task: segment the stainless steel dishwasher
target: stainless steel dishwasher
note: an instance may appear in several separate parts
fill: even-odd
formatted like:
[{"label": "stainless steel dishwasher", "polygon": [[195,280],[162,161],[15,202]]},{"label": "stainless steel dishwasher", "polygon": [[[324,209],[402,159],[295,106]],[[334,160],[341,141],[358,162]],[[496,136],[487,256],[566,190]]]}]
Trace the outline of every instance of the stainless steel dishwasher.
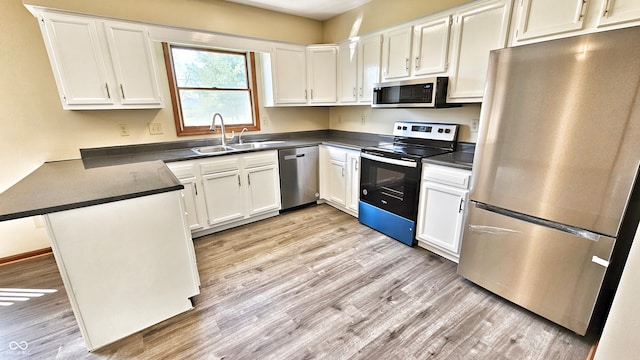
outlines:
[{"label": "stainless steel dishwasher", "polygon": [[314,202],[319,198],[319,157],[318,146],[310,146],[296,148],[279,150],[279,167],[282,210]]}]

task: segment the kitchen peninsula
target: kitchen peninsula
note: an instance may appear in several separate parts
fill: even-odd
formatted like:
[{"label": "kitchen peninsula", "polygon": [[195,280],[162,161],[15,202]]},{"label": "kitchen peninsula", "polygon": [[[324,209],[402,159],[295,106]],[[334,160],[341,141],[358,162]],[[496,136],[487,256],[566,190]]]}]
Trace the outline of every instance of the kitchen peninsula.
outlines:
[{"label": "kitchen peninsula", "polygon": [[51,246],[77,321],[88,349],[94,350],[192,308],[190,298],[199,293],[199,280],[192,240],[186,223],[181,192],[182,186],[161,161],[86,169],[80,160],[66,160],[46,163],[0,195],[0,221],[38,215],[44,218]]}]

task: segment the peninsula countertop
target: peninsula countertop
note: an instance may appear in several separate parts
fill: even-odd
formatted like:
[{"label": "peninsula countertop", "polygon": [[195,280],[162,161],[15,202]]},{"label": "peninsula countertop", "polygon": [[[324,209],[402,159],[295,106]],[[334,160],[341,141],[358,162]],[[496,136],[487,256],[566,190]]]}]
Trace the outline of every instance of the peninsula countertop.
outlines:
[{"label": "peninsula countertop", "polygon": [[81,159],[49,162],[45,163],[33,172],[7,190],[0,194],[0,221],[9,220],[111,202],[177,190],[184,188],[162,161],[156,161],[92,168],[88,169],[84,167]]}]

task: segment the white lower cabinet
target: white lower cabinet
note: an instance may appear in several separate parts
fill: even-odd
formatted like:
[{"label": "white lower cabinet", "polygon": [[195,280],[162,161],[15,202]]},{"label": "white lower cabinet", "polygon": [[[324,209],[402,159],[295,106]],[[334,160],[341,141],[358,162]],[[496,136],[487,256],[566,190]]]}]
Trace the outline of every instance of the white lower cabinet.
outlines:
[{"label": "white lower cabinet", "polygon": [[277,215],[281,206],[278,166],[277,150],[234,155],[228,155],[183,162],[178,162],[166,164],[185,186],[183,192],[189,225],[193,235],[202,235],[230,228]]},{"label": "white lower cabinet", "polygon": [[208,225],[211,226],[244,218],[245,213],[244,204],[244,193],[241,181],[240,169],[241,167],[241,159],[237,156],[225,156],[225,157],[200,163],[200,168],[208,219]]},{"label": "white lower cabinet", "polygon": [[468,199],[468,188],[471,171],[432,164],[425,164],[422,171],[417,228],[417,234],[418,246],[422,247],[457,263],[459,257],[463,226],[466,207]]},{"label": "white lower cabinet", "polygon": [[185,221],[182,197],[178,190],[157,194],[51,213],[44,216],[50,241],[71,306],[88,350],[92,351],[193,308],[190,298],[198,294],[200,284],[193,243]]},{"label": "white lower cabinet", "polygon": [[182,193],[185,206],[186,215],[189,228],[192,232],[198,230],[204,227],[204,209],[202,209],[202,204],[198,201],[199,193],[203,190],[198,187],[198,169],[197,169],[194,161],[187,161],[166,164],[169,168],[184,186]]},{"label": "white lower cabinet", "polygon": [[354,216],[358,216],[359,186],[359,172],[360,152],[336,146],[320,145],[320,198],[340,210],[348,213]]}]

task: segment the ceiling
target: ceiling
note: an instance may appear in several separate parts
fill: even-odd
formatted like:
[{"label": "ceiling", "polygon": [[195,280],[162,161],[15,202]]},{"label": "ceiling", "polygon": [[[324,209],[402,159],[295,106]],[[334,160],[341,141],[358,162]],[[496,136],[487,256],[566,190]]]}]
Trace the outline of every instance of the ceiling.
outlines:
[{"label": "ceiling", "polygon": [[370,0],[224,0],[231,2],[275,11],[295,15],[323,21],[372,1]]}]

